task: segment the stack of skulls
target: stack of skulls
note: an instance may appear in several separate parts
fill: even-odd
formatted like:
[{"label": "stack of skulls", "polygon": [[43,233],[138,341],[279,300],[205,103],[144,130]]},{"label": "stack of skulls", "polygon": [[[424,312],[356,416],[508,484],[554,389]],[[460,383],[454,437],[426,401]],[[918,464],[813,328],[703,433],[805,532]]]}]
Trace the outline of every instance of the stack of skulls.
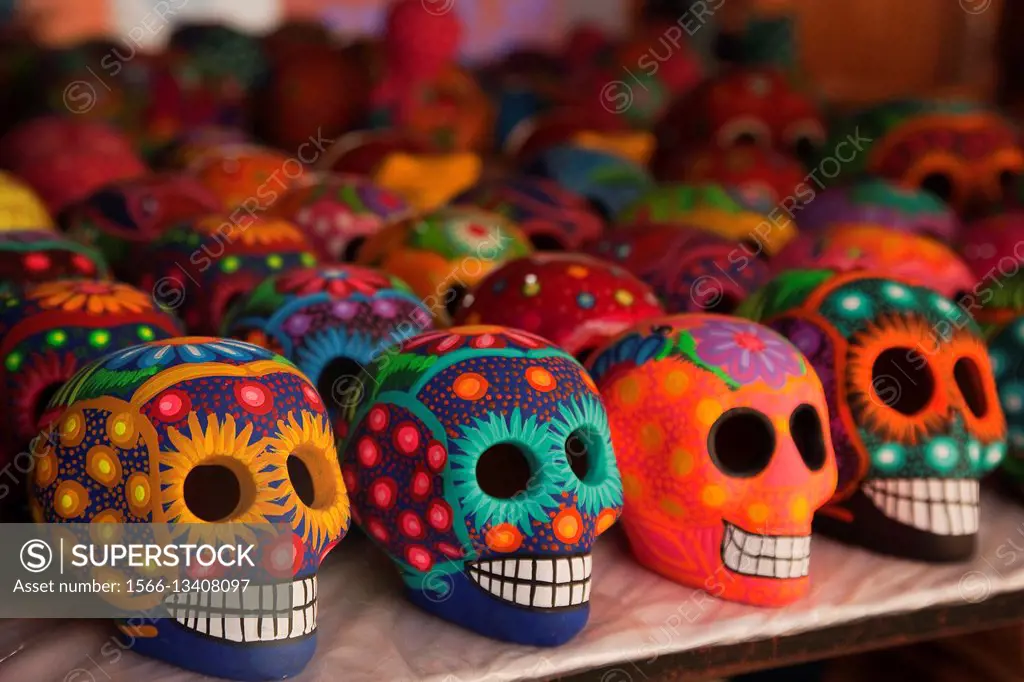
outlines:
[{"label": "stack of skulls", "polygon": [[79,242],[93,246],[102,253],[119,278],[129,282],[137,282],[145,271],[154,265],[145,261],[145,250],[173,224],[217,211],[220,207],[219,199],[192,177],[181,174],[166,173],[147,175],[106,185],[66,210],[61,219],[61,226],[68,235]]},{"label": "stack of skulls", "polygon": [[600,216],[583,197],[563,188],[555,181],[525,176],[518,176],[483,182],[455,198],[452,203],[458,205],[471,205],[500,215],[519,226],[537,250],[576,251],[584,244],[599,237],[604,229],[604,223]]},{"label": "stack of skulls", "polygon": [[562,254],[546,253],[514,259],[495,269],[471,289],[454,315],[455,325],[496,325],[521,329],[545,338],[582,361],[597,347],[626,328],[642,320],[663,315],[664,311],[652,288],[620,267],[582,254]]},{"label": "stack of skulls", "polygon": [[269,276],[296,268],[313,266],[318,262],[313,246],[300,230],[290,222],[268,217],[234,219],[231,215],[213,214],[171,225],[147,250],[146,259],[152,266],[140,277],[140,286],[149,291],[162,308],[178,313],[190,334],[213,335],[218,333],[231,306]]},{"label": "stack of skulls", "polygon": [[701,229],[732,241],[742,243],[751,257],[770,257],[779,252],[796,234],[796,226],[788,214],[776,208],[766,214],[757,207],[746,204],[744,197],[734,190],[716,185],[693,185],[668,184],[657,186],[639,197],[618,214],[618,219],[614,225],[616,229],[629,229],[643,225],[674,225]]},{"label": "stack of skulls", "polygon": [[446,205],[452,198],[477,183],[482,171],[482,160],[477,154],[470,152],[439,153],[431,151],[428,146],[405,133],[392,130],[379,131],[361,131],[346,134],[336,141],[316,163],[316,168],[324,172],[366,176],[382,187],[401,196],[419,212],[431,211]]},{"label": "stack of skulls", "polygon": [[462,300],[471,287],[504,262],[529,254],[532,249],[526,235],[514,225],[500,216],[471,207],[454,206],[391,225],[378,232],[365,242],[359,253],[358,263],[379,268],[406,282],[435,318],[437,326],[448,326],[451,314],[458,310]]},{"label": "stack of skulls", "polygon": [[741,243],[723,238],[695,228],[663,224],[659,225],[642,225],[612,232],[587,246],[588,253],[621,266],[650,286],[670,313],[705,312],[731,313],[751,294],[769,280],[769,268],[762,260],[751,254]]},{"label": "stack of skulls", "polygon": [[797,220],[801,232],[816,234],[836,227],[854,227],[873,225],[897,231],[931,236],[947,244],[955,243],[960,227],[959,220],[951,208],[935,195],[921,189],[907,188],[879,178],[866,178],[842,187],[830,188],[816,195],[800,209]]},{"label": "stack of skulls", "polygon": [[0,398],[8,408],[3,411],[2,427],[5,435],[0,453],[0,464],[5,464],[29,447],[30,440],[51,423],[50,403],[67,381],[84,365],[111,352],[134,344],[179,336],[183,330],[173,316],[158,309],[147,294],[124,284],[82,279],[66,279],[30,284],[21,289],[0,294],[3,304],[0,309]]},{"label": "stack of skulls", "polygon": [[413,210],[402,197],[377,185],[370,180],[359,176],[323,173],[310,183],[291,190],[274,203],[270,214],[289,220],[302,230],[312,243],[322,261],[354,261],[364,241],[390,223],[410,217]]},{"label": "stack of skulls", "polygon": [[29,120],[10,131],[0,140],[0,164],[18,176],[38,194],[51,215],[56,216],[69,206],[109,183],[134,178],[146,174],[146,168],[128,139],[121,133],[99,122],[52,116]]}]

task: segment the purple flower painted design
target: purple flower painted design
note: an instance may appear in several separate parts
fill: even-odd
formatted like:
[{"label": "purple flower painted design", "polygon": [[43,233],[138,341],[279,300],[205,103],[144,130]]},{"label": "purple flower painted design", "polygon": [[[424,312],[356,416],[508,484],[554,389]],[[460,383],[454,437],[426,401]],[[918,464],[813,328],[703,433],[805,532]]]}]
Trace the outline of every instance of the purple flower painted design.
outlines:
[{"label": "purple flower painted design", "polygon": [[803,368],[798,351],[784,339],[771,330],[755,323],[715,321],[694,329],[692,334],[696,344],[695,352],[698,357],[709,365],[720,367],[727,375],[740,384],[749,384],[761,379],[770,388],[777,389],[783,387],[790,376],[802,376]]}]

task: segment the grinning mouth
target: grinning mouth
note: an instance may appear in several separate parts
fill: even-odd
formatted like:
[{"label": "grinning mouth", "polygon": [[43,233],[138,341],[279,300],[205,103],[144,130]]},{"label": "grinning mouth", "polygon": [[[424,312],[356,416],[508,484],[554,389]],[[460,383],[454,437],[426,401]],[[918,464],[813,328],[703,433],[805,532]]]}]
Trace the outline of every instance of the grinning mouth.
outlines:
[{"label": "grinning mouth", "polygon": [[884,516],[897,522],[936,535],[947,536],[972,535],[978,532],[980,511],[979,505],[980,485],[979,480],[930,478],[926,479],[876,479],[862,484],[862,490]]},{"label": "grinning mouth", "polygon": [[800,578],[807,576],[809,572],[810,535],[800,536],[762,535],[748,532],[726,521],[721,551],[724,564],[729,570],[742,575],[781,579]]},{"label": "grinning mouth", "polygon": [[250,584],[243,590],[232,592],[178,592],[170,595],[163,601],[172,618],[183,627],[213,638],[239,642],[259,642],[298,638],[311,634],[316,628],[317,604],[317,578],[313,577],[283,583],[258,585]]},{"label": "grinning mouth", "polygon": [[521,606],[542,609],[555,609],[579,606],[589,601],[591,585],[592,556],[588,554],[562,558],[522,558],[475,562],[468,565],[469,577],[482,589],[498,599]]}]

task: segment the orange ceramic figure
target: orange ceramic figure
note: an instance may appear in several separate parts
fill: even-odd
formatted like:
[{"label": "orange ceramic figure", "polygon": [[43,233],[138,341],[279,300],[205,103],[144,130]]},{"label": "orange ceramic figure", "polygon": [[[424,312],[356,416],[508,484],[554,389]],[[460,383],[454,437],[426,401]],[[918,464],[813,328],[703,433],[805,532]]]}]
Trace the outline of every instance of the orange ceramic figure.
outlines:
[{"label": "orange ceramic figure", "polygon": [[[230,211],[240,207],[255,210],[264,210],[270,207],[276,199],[296,184],[306,171],[299,159],[289,157],[276,151],[255,145],[241,144],[229,144],[216,147],[195,159],[187,168],[204,186],[220,198],[225,209]],[[310,156],[317,150],[311,149]]]},{"label": "orange ceramic figure", "polygon": [[901,232],[878,226],[836,226],[823,234],[799,236],[788,244],[770,263],[775,275],[790,269],[826,269],[842,272],[857,270],[872,270],[886,273],[891,278],[917,286],[925,286],[955,300],[973,289],[977,281],[970,268],[950,247],[928,236]]},{"label": "orange ceramic figure", "polygon": [[824,390],[815,371],[792,344],[776,332],[752,322],[718,315],[690,314],[643,322],[594,353],[588,365],[606,403],[615,453],[623,479],[625,506],[622,521],[637,561],[668,578],[724,599],[762,606],[782,606],[807,594],[809,566],[812,515],[834,493],[837,477]]}]

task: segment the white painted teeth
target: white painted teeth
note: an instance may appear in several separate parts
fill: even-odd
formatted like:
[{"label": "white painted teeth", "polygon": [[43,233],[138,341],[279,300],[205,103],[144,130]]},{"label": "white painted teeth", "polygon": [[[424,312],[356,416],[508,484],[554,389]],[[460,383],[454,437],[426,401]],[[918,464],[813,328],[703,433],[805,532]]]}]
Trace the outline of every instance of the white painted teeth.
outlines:
[{"label": "white painted teeth", "polygon": [[958,479],[874,479],[863,484],[862,491],[884,515],[898,522],[935,535],[952,536],[977,534],[979,526],[979,510],[980,484],[978,480]]},{"label": "white painted teeth", "polygon": [[592,558],[589,554],[565,558],[509,559],[477,562],[469,565],[469,577],[483,589],[499,599],[525,607],[550,609],[577,606],[589,601],[591,582]]},{"label": "white painted teeth", "polygon": [[317,606],[317,577],[312,577],[283,583],[264,585],[250,584],[243,590],[232,592],[183,592],[169,595],[164,602],[172,617],[181,625],[189,629],[214,638],[240,642],[270,641],[301,637],[312,633],[316,628]]},{"label": "white painted teeth", "polygon": [[725,566],[733,572],[745,575],[784,579],[805,577],[809,572],[810,536],[772,536],[750,533],[726,522],[722,546],[722,556]]}]

